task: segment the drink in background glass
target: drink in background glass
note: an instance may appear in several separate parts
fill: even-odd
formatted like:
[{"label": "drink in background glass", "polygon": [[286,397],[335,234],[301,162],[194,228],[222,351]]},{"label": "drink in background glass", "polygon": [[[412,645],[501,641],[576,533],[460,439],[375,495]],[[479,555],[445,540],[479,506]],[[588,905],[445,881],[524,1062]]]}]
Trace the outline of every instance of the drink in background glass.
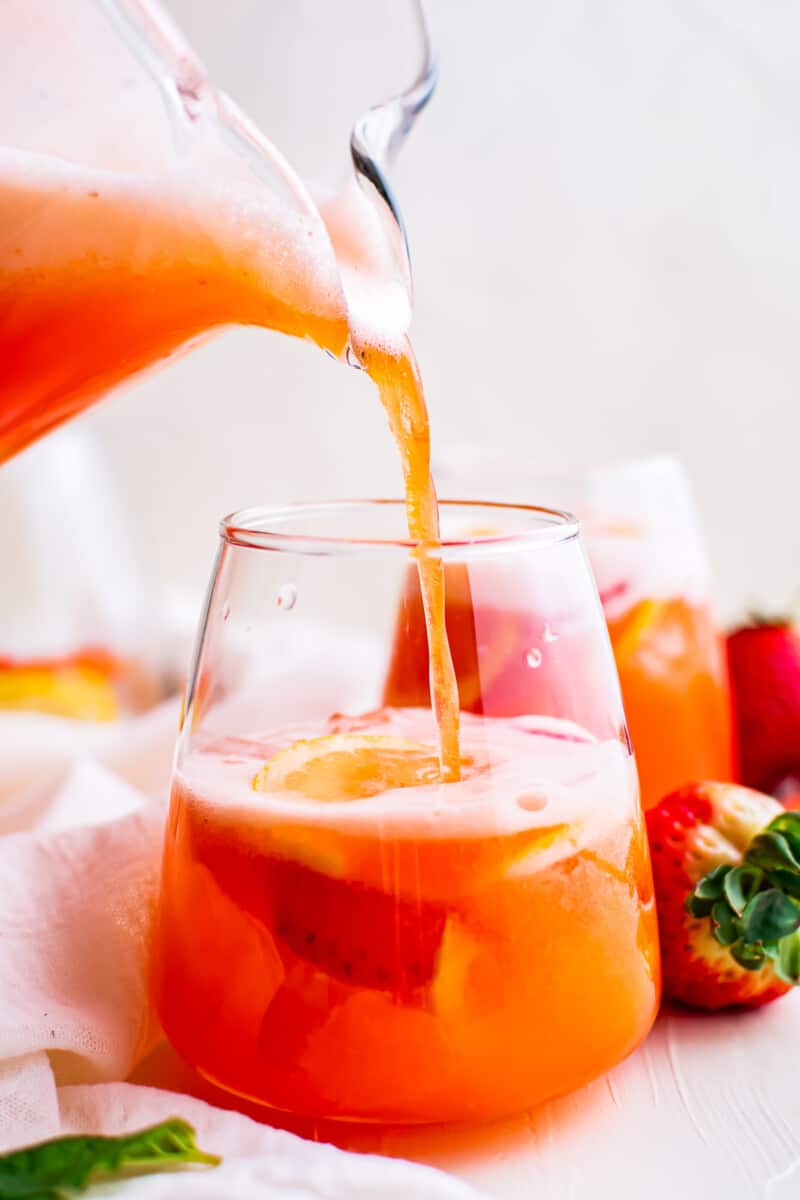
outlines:
[{"label": "drink in background glass", "polygon": [[[711,606],[708,566],[688,481],[677,459],[664,456],[567,472],[541,471],[511,452],[477,448],[455,452],[441,463],[436,474],[447,495],[467,493],[487,499],[565,504],[579,516],[610,633],[641,782],[643,806],[647,809],[673,788],[695,779],[731,779],[734,775],[727,670]],[[519,612],[516,631],[506,627],[504,658],[492,703],[492,712],[514,714],[518,700],[510,689],[503,690],[503,671],[512,672],[542,628],[541,614]],[[454,595],[448,621],[454,658],[472,653],[468,647],[460,651],[455,623],[465,620]],[[401,703],[400,681],[391,695]],[[463,708],[471,710],[470,699],[462,694]],[[484,621],[492,621],[490,600]]]},{"label": "drink in background glass", "polygon": [[[579,1086],[629,1054],[651,1027],[659,997],[657,930],[636,776],[605,624],[574,522],[565,514],[533,509],[444,503],[441,545],[421,547],[408,539],[402,502],[370,502],[248,511],[225,520],[206,613],[201,622],[174,770],[154,951],[153,992],[161,1023],[174,1046],[201,1074],[237,1094],[292,1113],[346,1120],[408,1123],[494,1118]],[[492,676],[504,615],[513,623],[518,607],[539,613],[551,635],[517,668],[515,717],[486,715],[477,702],[462,720],[458,781],[442,782],[436,721],[427,695],[408,708],[385,703],[388,671],[397,672],[397,629],[422,621],[408,588],[420,555],[431,555],[475,595],[492,596],[498,622],[474,641],[478,664]],[[539,706],[538,671],[548,677],[549,706]],[[477,686],[466,667],[459,685]]]},{"label": "drink in background glass", "polygon": [[124,508],[103,445],[85,426],[62,429],[8,463],[0,473],[0,510],[4,518],[0,534],[0,559],[14,565],[8,576],[11,584],[0,592],[0,713],[24,711],[89,721],[109,721],[148,709],[175,687],[174,665],[167,662],[167,631],[157,624],[158,607],[137,561]]}]

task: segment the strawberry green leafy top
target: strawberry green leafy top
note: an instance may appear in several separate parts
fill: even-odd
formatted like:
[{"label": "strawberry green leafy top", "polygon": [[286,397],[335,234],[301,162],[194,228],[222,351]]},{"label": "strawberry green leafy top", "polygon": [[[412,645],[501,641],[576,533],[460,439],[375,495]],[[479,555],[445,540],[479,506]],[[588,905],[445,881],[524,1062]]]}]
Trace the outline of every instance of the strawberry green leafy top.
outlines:
[{"label": "strawberry green leafy top", "polygon": [[710,918],[714,940],[728,949],[737,964],[747,970],[758,971],[768,962],[772,963],[776,975],[787,984],[796,985],[800,979],[800,813],[786,812],[774,818],[764,830],[752,839],[739,866],[726,864],[715,867],[698,882],[686,901],[686,909],[694,918]]}]

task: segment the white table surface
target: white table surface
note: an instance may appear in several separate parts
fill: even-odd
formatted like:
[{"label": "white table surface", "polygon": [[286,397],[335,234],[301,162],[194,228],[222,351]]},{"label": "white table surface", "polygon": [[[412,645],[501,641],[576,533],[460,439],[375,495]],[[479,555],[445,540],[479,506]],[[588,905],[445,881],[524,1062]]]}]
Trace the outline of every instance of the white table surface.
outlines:
[{"label": "white table surface", "polygon": [[800,995],[793,995],[757,1012],[708,1015],[665,1010],[644,1047],[605,1077],[572,1095],[547,1104],[526,1117],[490,1129],[382,1135],[359,1139],[364,1147],[432,1162],[463,1177],[492,1197],[540,1200],[616,1200],[629,1197],[650,1200],[800,1200]]},{"label": "white table surface", "polygon": [[[792,994],[759,1011],[718,1015],[663,1011],[649,1039],[629,1060],[583,1090],[550,1103],[523,1117],[491,1127],[392,1131],[355,1126],[346,1136],[350,1148],[396,1155],[434,1164],[468,1180],[489,1198],[523,1200],[800,1200],[800,994]],[[138,1081],[181,1088],[217,1102],[231,1103],[193,1079],[162,1048],[137,1074]],[[320,1127],[320,1140],[342,1140]]]}]

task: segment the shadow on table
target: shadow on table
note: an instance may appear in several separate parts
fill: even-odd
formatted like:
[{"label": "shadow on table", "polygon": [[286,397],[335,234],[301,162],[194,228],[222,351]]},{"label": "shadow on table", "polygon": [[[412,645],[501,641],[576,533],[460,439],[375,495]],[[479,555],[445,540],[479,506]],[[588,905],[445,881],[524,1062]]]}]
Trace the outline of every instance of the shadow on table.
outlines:
[{"label": "shadow on table", "polygon": [[258,1121],[360,1152],[376,1152],[438,1166],[467,1180],[488,1195],[564,1200],[567,1195],[595,1200],[642,1195],[642,1181],[646,1179],[648,1200],[691,1200],[726,1195],[741,1200],[800,1198],[800,1108],[797,1104],[796,1048],[800,1043],[800,988],[795,995],[755,1011],[698,1015],[665,1005],[651,1035],[637,1051],[607,1074],[576,1092],[551,1100],[527,1115],[490,1125],[398,1128],[295,1119],[233,1098],[200,1078],[163,1044],[134,1073],[133,1081],[187,1093],[226,1109],[239,1109]]},{"label": "shadow on table", "polygon": [[162,1041],[136,1069],[129,1079],[131,1083],[162,1088],[190,1095],[222,1109],[239,1111],[259,1122],[294,1133],[311,1140],[333,1144],[345,1149],[367,1153],[377,1153],[435,1163],[445,1160],[452,1165],[463,1155],[472,1159],[479,1152],[482,1158],[503,1157],[514,1152],[517,1145],[530,1140],[531,1130],[536,1121],[536,1112],[492,1124],[445,1126],[385,1126],[297,1117],[250,1102],[216,1087],[185,1063],[168,1043]]}]

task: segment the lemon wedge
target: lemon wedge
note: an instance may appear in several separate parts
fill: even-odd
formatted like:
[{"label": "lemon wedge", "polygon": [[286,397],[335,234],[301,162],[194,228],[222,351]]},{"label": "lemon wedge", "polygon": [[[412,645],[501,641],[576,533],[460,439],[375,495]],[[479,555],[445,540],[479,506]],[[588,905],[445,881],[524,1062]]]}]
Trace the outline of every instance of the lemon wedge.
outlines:
[{"label": "lemon wedge", "polygon": [[626,618],[621,630],[613,641],[614,654],[619,669],[638,652],[641,645],[661,619],[666,607],[666,602],[652,599],[639,602]]},{"label": "lemon wedge", "polygon": [[353,800],[371,797],[390,789],[437,784],[441,778],[438,754],[435,748],[406,739],[386,736],[354,734],[335,734],[316,738],[299,740],[275,754],[254,777],[253,788],[259,792],[293,792],[311,800],[330,801]]},{"label": "lemon wedge", "polygon": [[113,721],[118,715],[118,706],[112,682],[105,674],[88,665],[70,665],[53,668],[41,666],[16,666],[0,669],[0,709],[26,711],[69,717],[82,720]]}]

